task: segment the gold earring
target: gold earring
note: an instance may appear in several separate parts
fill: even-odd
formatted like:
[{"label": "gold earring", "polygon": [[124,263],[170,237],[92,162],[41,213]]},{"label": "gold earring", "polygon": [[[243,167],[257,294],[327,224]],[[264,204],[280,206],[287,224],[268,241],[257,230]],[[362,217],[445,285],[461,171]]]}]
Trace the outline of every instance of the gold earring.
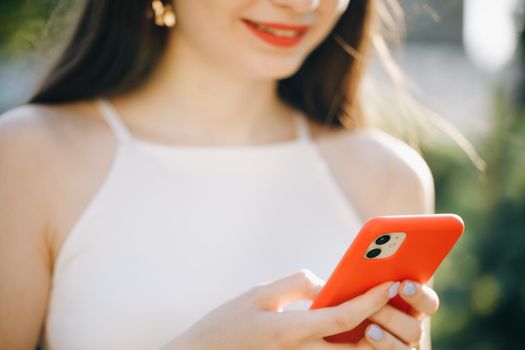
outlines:
[{"label": "gold earring", "polygon": [[171,5],[165,5],[159,0],[152,0],[152,8],[154,12],[154,22],[157,26],[161,26],[172,27],[176,24],[176,16]]}]

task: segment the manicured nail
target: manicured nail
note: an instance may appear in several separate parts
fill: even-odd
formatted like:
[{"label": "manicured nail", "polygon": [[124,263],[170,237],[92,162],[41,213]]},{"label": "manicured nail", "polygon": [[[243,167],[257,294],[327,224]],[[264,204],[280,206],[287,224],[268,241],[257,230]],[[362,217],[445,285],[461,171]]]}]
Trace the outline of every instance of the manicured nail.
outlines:
[{"label": "manicured nail", "polygon": [[388,291],[388,294],[390,298],[391,298],[395,297],[398,293],[399,290],[400,282],[394,282],[396,283],[392,284]]},{"label": "manicured nail", "polygon": [[375,341],[380,341],[384,338],[384,334],[383,330],[376,325],[374,324],[372,324],[369,328],[367,332],[368,337]]},{"label": "manicured nail", "polygon": [[409,282],[406,282],[403,288],[403,294],[407,296],[412,296],[416,294],[416,289],[414,284]]},{"label": "manicured nail", "polygon": [[325,283],[323,282],[325,281],[320,281],[322,282],[317,282],[317,283],[315,287],[315,292],[316,294],[320,292],[323,288]]}]

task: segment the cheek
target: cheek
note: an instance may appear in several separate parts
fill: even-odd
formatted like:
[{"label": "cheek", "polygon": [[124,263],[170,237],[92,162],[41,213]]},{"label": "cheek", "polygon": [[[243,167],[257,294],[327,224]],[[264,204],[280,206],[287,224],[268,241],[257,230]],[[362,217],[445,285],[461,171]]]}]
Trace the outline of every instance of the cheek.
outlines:
[{"label": "cheek", "polygon": [[211,0],[207,1],[201,0],[197,1],[193,0],[185,0],[187,1],[174,2],[177,4],[175,9],[178,15],[178,22],[174,28],[178,37],[182,37],[187,44],[191,47],[194,52],[208,60],[218,63],[224,61],[231,60],[235,53],[240,49],[238,40],[234,32],[239,30],[239,25],[235,21],[232,14],[233,10],[227,7],[228,1]]},{"label": "cheek", "polygon": [[321,0],[321,5],[318,11],[320,22],[320,27],[322,27],[321,36],[326,36],[330,33],[341,18],[341,17],[347,9],[349,4],[349,0],[333,0],[322,2]]},{"label": "cheek", "polygon": [[181,35],[188,39],[189,43],[208,46],[216,42],[223,36],[227,28],[224,23],[219,22],[223,15],[222,15],[220,6],[217,5],[218,1],[188,0],[183,1],[176,1],[175,10],[179,20],[175,26],[175,30]]},{"label": "cheek", "polygon": [[348,5],[348,0],[326,0],[321,2],[316,14],[316,23],[304,42],[292,50],[281,50],[265,46],[248,30],[240,19],[243,13],[242,9],[231,0],[180,0],[175,2],[175,9],[179,14],[179,21],[175,28],[196,53],[210,63],[239,75],[265,79],[266,78],[278,79],[286,77],[294,73],[301,65],[304,60],[327,36]]},{"label": "cheek", "polygon": [[350,2],[350,0],[336,0],[336,10],[340,12],[341,13],[345,11],[347,9]]},{"label": "cheek", "polygon": [[207,63],[228,71],[235,75],[263,79],[278,79],[291,74],[302,61],[303,54],[299,52],[287,53],[264,46],[245,26],[241,20],[230,17],[229,22],[211,18],[207,21],[196,20],[177,24],[178,36],[182,36],[193,52]]}]

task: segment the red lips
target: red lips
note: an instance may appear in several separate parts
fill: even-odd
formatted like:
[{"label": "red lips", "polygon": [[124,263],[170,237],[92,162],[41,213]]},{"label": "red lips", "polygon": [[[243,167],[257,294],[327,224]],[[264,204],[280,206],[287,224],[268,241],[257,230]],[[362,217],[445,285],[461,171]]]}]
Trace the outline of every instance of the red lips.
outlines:
[{"label": "red lips", "polygon": [[[243,21],[254,34],[266,42],[276,46],[285,47],[289,47],[298,44],[305,33],[310,26],[306,25],[293,25],[280,23],[266,22],[255,22],[247,19],[243,19]],[[260,29],[256,25],[261,25],[267,27],[271,29],[280,30],[294,31],[295,35],[291,37],[287,36],[280,36],[275,33],[268,32]]]},{"label": "red lips", "polygon": [[[256,22],[252,21],[250,22],[259,24],[276,29],[292,30],[297,31],[304,31],[310,27],[307,25],[292,25],[279,23],[263,22]],[[245,20],[248,21],[250,20]]]}]

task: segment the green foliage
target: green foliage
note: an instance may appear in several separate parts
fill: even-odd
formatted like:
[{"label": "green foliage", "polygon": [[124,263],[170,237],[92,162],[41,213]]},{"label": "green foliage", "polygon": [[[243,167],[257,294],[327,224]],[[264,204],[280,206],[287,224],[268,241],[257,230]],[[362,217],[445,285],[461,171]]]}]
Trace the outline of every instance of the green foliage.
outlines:
[{"label": "green foliage", "polygon": [[474,168],[458,150],[443,148],[426,150],[425,156],[433,172],[436,185],[436,212],[456,212],[465,219],[466,230],[461,240],[436,275],[435,286],[441,298],[441,308],[433,318],[433,341],[435,350],[444,349],[521,349],[525,330],[525,322],[521,319],[525,313],[525,282],[523,269],[525,262],[525,112],[511,110],[501,93],[496,93],[496,107],[491,134],[478,146],[487,162],[487,172],[479,175]]},{"label": "green foliage", "polygon": [[51,15],[52,11],[60,1],[58,0],[30,0],[26,1],[6,0],[0,1],[0,54],[3,56],[21,56],[38,46],[46,26],[46,24]]}]

